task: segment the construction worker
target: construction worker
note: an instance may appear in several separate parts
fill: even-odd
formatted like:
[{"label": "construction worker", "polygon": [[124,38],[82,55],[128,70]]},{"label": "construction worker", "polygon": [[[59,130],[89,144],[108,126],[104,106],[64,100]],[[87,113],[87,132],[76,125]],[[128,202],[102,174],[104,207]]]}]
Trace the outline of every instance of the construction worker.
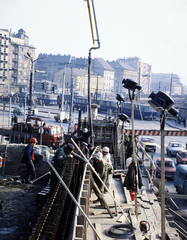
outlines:
[{"label": "construction worker", "polygon": [[110,155],[109,150],[109,148],[108,147],[104,147],[102,150],[103,159],[105,160],[107,169],[107,174],[106,183],[105,183],[108,189],[110,188],[110,184],[113,171],[113,168]]},{"label": "construction worker", "polygon": [[132,137],[131,133],[129,136],[129,140],[127,146],[127,158],[132,157],[133,151]]},{"label": "construction worker", "polygon": [[95,149],[93,145],[94,144],[88,143],[87,147],[89,151],[89,157],[91,157],[93,152],[94,152]]},{"label": "construction worker", "polygon": [[[101,152],[97,152],[99,153],[96,153],[95,158],[93,164],[93,168],[94,166],[95,170],[103,182],[105,183],[107,175],[106,166],[104,159],[103,161],[103,156]],[[104,187],[100,180],[96,175],[97,174],[93,173],[93,178],[99,189],[101,193],[104,193]],[[101,200],[98,197],[97,199],[92,202],[95,203]],[[98,193],[95,188],[93,188],[96,195],[97,197],[98,195]]]},{"label": "construction worker", "polygon": [[15,124],[18,123],[18,118],[16,114],[14,114],[14,122]]},{"label": "construction worker", "polygon": [[84,142],[88,143],[89,142],[89,138],[91,134],[90,131],[89,132],[87,128],[84,128],[80,134],[80,139],[83,143]]},{"label": "construction worker", "polygon": [[[73,147],[75,146],[70,143],[68,143],[68,144],[61,148],[60,148],[57,150],[53,159],[53,165],[58,173],[61,174],[62,171],[64,167],[68,162],[74,158],[78,160],[80,160],[84,162],[87,162],[87,160],[86,160],[77,154],[72,151],[76,148]],[[52,194],[55,188],[58,181],[58,179],[56,175],[52,169],[51,174],[50,192],[50,194]]]},{"label": "construction worker", "polygon": [[21,162],[26,164],[27,170],[27,172],[22,175],[21,176],[22,183],[31,184],[30,179],[31,175],[35,173],[35,168],[33,163],[34,159],[34,153],[33,149],[37,142],[37,139],[35,138],[31,138],[28,145],[25,147],[24,154],[22,158]]}]

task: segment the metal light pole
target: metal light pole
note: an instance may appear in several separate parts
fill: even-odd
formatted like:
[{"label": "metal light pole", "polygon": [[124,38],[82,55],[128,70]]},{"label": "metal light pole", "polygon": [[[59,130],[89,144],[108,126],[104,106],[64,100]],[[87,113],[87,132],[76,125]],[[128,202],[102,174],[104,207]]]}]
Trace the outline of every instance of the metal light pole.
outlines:
[{"label": "metal light pole", "polygon": [[[10,96],[9,105],[9,114],[8,127],[10,126],[11,122],[11,105],[12,95],[15,93],[12,93],[11,88],[11,83],[9,83]],[[9,69],[9,71],[17,71],[17,69]],[[9,81],[10,81],[10,80],[9,79]]]},{"label": "metal light pole", "polygon": [[31,118],[32,110],[32,91],[33,87],[34,71],[34,65],[35,61],[46,58],[47,56],[39,58],[33,60],[33,59],[29,53],[27,51],[27,55],[23,55],[27,58],[30,59],[31,63],[31,68],[30,79],[29,94],[30,94],[29,99],[29,105],[28,116],[30,116]]},{"label": "metal light pole", "polygon": [[72,74],[72,67],[71,70],[71,95],[70,104],[69,108],[70,106],[69,117],[69,122],[68,129],[68,133],[71,133],[72,123],[72,117],[73,103],[73,90],[74,80]]},{"label": "metal light pole", "polygon": [[[134,105],[135,91],[136,89],[140,91],[141,90],[141,86],[136,83],[137,82],[131,79],[123,79],[122,83],[124,88],[127,88],[128,90],[129,98],[131,102],[131,115],[132,133],[132,145],[133,151],[132,156],[132,160],[137,170],[137,160],[135,158],[135,142],[134,125]],[[133,179],[135,180],[136,187],[135,185],[135,213],[138,220],[137,202],[137,192],[139,187],[138,184],[138,174],[136,174],[135,177],[137,179]],[[132,96],[131,94],[132,91]]]},{"label": "metal light pole", "polygon": [[165,141],[164,129],[165,123],[165,110],[162,116],[160,113],[160,122],[161,140],[161,227],[162,239],[164,240],[166,239],[165,232],[165,161],[164,157],[165,155],[164,151]]},{"label": "metal light pole", "polygon": [[10,127],[11,123],[11,102],[12,96],[10,92],[9,106],[9,114],[8,127]]},{"label": "metal light pole", "polygon": [[[135,142],[134,127],[134,103],[135,93],[136,92],[132,91],[132,96],[130,96],[130,91],[128,88],[129,95],[131,102],[131,117],[132,133],[132,142],[133,154],[132,161],[135,165],[137,168],[137,162],[135,158]],[[135,191],[135,213],[138,220],[137,200],[137,191]],[[136,176],[137,178],[137,175]]]},{"label": "metal light pole", "polygon": [[160,122],[161,142],[161,228],[162,240],[166,240],[165,225],[165,157],[164,151],[165,141],[165,133],[164,135],[165,119],[166,115],[169,113],[175,117],[178,115],[178,111],[175,108],[171,107],[175,104],[174,103],[173,99],[163,92],[161,91],[159,91],[156,95],[153,91],[150,95],[151,96],[148,97],[153,99],[147,102],[150,104],[157,112],[159,112],[160,118]]},{"label": "metal light pole", "polygon": [[24,112],[24,121],[26,121],[26,105],[27,95],[30,93],[26,93],[25,95],[25,99]]}]

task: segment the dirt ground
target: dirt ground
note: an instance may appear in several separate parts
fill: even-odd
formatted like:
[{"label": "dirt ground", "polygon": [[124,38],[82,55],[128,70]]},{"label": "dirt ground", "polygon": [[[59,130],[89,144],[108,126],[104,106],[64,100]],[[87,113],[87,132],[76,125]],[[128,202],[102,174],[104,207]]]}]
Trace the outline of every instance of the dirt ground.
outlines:
[{"label": "dirt ground", "polygon": [[46,185],[46,183],[22,184],[19,177],[11,176],[6,177],[0,176],[0,236],[0,240],[28,240],[31,235],[32,229],[35,225],[37,218],[40,214],[44,203],[39,203],[36,198],[37,197],[37,193],[41,191]]}]

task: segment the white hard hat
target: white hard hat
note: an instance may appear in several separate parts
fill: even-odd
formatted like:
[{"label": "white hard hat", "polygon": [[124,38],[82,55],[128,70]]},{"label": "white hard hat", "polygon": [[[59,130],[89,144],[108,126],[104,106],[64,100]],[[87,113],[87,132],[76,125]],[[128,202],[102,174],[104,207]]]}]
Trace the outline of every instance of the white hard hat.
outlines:
[{"label": "white hard hat", "polygon": [[109,153],[109,148],[107,147],[105,147],[101,150],[108,153]]},{"label": "white hard hat", "polygon": [[102,160],[102,154],[103,153],[99,152],[97,154],[96,152],[95,158],[99,160]]},{"label": "white hard hat", "polygon": [[87,133],[88,131],[87,127],[86,129],[85,127],[83,130],[83,133]]}]

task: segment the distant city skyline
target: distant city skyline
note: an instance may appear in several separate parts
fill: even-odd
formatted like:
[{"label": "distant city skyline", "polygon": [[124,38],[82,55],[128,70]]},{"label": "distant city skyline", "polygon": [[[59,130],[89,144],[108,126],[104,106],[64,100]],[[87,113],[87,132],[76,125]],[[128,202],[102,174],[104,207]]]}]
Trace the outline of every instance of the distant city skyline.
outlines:
[{"label": "distant city skyline", "polygon": [[[187,35],[185,29],[187,29],[187,0],[176,1],[162,0],[153,1],[143,0],[142,1],[136,0],[129,1],[125,0],[118,0],[114,1],[108,0],[94,0],[99,35],[101,44],[100,49],[92,51],[92,58],[99,57],[111,61],[120,58],[139,57],[141,61],[152,65],[152,69],[153,73],[171,73],[179,75],[182,83],[187,85],[187,56]],[[27,6],[24,0],[8,0],[0,3],[1,9],[0,19],[1,25],[0,29],[12,29],[12,32],[17,32],[21,27],[25,30],[29,40],[30,44],[37,48],[36,53],[40,53],[70,55],[77,57],[88,57],[88,52],[92,44],[91,32],[87,7],[87,3],[82,0],[78,1],[71,0],[65,1],[58,0],[54,1],[46,0],[34,0]]]}]

